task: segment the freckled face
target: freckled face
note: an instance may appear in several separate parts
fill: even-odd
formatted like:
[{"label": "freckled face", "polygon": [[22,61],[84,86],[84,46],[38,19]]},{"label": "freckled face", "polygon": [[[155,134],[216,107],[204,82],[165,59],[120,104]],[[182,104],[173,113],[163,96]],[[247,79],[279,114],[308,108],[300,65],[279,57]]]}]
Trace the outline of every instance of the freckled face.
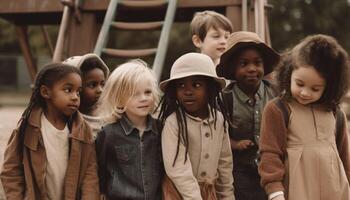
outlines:
[{"label": "freckled face", "polygon": [[292,95],[299,103],[304,105],[309,104],[315,102],[320,99],[324,91],[326,84],[326,82],[324,78],[317,72],[313,66],[307,66],[301,66],[293,71],[291,77],[291,93]]}]

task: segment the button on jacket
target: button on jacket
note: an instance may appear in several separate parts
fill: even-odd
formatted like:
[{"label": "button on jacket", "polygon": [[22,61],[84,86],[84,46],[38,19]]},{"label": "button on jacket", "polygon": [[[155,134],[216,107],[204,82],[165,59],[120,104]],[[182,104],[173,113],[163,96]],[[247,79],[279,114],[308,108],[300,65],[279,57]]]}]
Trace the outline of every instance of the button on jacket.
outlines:
[{"label": "button on jacket", "polygon": [[[42,108],[34,107],[28,121],[28,125],[25,131],[24,144],[20,144],[21,141],[18,130],[14,130],[9,140],[7,148],[4,155],[4,162],[1,174],[1,179],[7,200],[47,200],[47,190],[45,185],[46,167],[46,153],[41,131],[41,117],[42,113]],[[98,200],[100,196],[98,184],[97,170],[95,149],[90,127],[87,124],[83,119],[80,113],[73,116],[72,132],[69,137],[70,143],[70,151],[67,170],[66,172],[64,190],[64,200],[75,200],[79,199],[90,200]],[[20,147],[23,146],[23,154]]]},{"label": "button on jacket", "polygon": [[168,176],[176,186],[183,199],[199,200],[202,199],[198,182],[199,183],[215,184],[217,199],[224,200],[230,200],[234,199],[233,192],[232,161],[232,157],[228,134],[223,125],[223,117],[221,113],[217,111],[217,120],[215,125],[213,115],[204,120],[186,114],[188,133],[188,142],[189,140],[187,160],[185,163],[185,146],[182,140],[180,143],[179,150],[175,165],[173,166],[174,159],[177,152],[178,130],[177,119],[175,113],[171,114],[166,120],[162,133],[162,144],[164,164]]},{"label": "button on jacket", "polygon": [[96,146],[99,168],[100,188],[102,193],[109,199],[118,199],[122,200],[126,199],[139,200],[156,200],[161,198],[161,182],[164,172],[161,154],[160,137],[156,128],[156,120],[149,116],[147,120],[147,127],[144,131],[143,136],[140,138],[138,129],[134,127],[124,114],[121,119],[114,123],[104,126],[98,136],[96,142]]}]

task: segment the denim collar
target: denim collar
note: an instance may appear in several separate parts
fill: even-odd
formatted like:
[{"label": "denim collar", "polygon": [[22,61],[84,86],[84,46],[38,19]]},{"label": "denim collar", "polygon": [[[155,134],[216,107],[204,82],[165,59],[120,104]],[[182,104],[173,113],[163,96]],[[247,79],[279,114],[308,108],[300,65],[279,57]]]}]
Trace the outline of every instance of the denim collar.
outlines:
[{"label": "denim collar", "polygon": [[[234,92],[237,94],[237,98],[241,100],[242,102],[249,103],[250,99],[238,86],[238,84],[235,84],[233,87]],[[258,89],[256,94],[260,100],[263,96],[264,92],[264,85],[263,81],[261,81]]]},{"label": "denim collar", "polygon": [[[125,114],[124,114],[120,120],[121,127],[123,128],[125,135],[130,135],[133,131],[135,128],[138,132],[139,131],[132,123],[127,117]],[[150,115],[147,116],[146,129],[145,128],[144,132],[152,131],[150,132],[157,133],[157,130],[155,124],[153,124],[153,120],[154,121]]]}]

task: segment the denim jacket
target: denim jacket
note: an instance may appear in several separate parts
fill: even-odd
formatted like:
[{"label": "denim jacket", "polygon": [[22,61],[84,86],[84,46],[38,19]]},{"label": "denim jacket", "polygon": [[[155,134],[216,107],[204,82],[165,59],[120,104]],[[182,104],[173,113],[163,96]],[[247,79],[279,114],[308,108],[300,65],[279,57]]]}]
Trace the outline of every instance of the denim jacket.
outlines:
[{"label": "denim jacket", "polygon": [[114,123],[104,126],[97,136],[96,145],[96,149],[99,168],[98,173],[99,173],[101,193],[105,195],[107,199],[115,199],[150,200],[154,200],[161,199],[161,182],[164,172],[162,160],[160,140],[160,133],[158,133],[156,126],[156,120],[149,115],[147,119],[147,127],[144,131],[143,136],[140,138],[138,129],[134,127],[124,114],[121,119]]}]

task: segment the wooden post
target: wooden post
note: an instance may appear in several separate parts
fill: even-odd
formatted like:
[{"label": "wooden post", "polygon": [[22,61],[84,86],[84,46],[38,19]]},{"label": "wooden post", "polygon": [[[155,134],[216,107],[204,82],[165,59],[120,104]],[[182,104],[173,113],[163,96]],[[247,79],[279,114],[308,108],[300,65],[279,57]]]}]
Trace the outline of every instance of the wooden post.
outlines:
[{"label": "wooden post", "polygon": [[62,60],[62,56],[64,44],[66,36],[66,32],[68,25],[70,13],[70,9],[68,6],[64,6],[64,9],[60,27],[58,36],[56,44],[53,58],[53,62],[61,62]]},{"label": "wooden post", "polygon": [[45,26],[43,25],[42,24],[41,28],[44,38],[49,48],[50,55],[53,56],[53,51],[54,53],[53,46],[51,40],[49,36],[49,34]]},{"label": "wooden post", "polygon": [[19,42],[24,58],[27,65],[28,72],[29,72],[32,83],[34,83],[35,77],[37,72],[37,68],[34,61],[30,48],[27,31],[27,26],[20,26],[16,25],[16,32],[18,36],[19,40]]}]

